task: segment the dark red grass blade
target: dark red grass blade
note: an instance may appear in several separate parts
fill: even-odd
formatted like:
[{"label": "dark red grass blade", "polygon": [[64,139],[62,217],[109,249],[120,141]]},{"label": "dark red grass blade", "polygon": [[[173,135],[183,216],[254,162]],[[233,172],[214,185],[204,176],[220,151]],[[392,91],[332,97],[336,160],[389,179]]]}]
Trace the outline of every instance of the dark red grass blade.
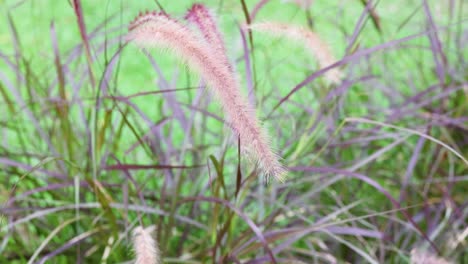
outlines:
[{"label": "dark red grass blade", "polygon": [[[242,7],[243,12],[246,20],[247,25],[250,25],[251,23],[251,21],[249,13],[247,6],[245,2],[245,0],[240,0]],[[249,40],[252,48],[253,50],[253,39],[252,32],[253,31],[249,30]]]},{"label": "dark red grass blade", "polygon": [[[65,90],[65,76],[63,70],[61,58],[59,49],[58,44],[55,26],[55,22],[52,22],[50,26],[51,38],[54,55],[54,61],[56,69],[58,81],[59,94],[61,99],[66,101],[67,99],[66,93]],[[65,111],[66,113],[67,111],[67,104],[64,105]]]},{"label": "dark red grass blade", "polygon": [[357,22],[352,35],[351,36],[349,41],[348,42],[345,55],[346,54],[348,54],[352,53],[353,47],[356,47],[356,42],[366,23],[368,15],[369,13],[372,17],[371,11],[372,13],[372,2],[367,0],[361,0],[361,2],[363,2],[365,8],[361,14]]},{"label": "dark red grass blade", "polygon": [[260,0],[254,7],[250,15],[250,21],[253,21],[255,18],[257,14],[263,6],[267,4],[270,0]]},{"label": "dark red grass blade", "polygon": [[238,137],[238,164],[237,169],[236,186],[235,197],[237,198],[239,192],[241,187],[242,178],[241,165],[241,144],[240,137]]},{"label": "dark red grass blade", "polygon": [[84,18],[82,8],[81,1],[79,0],[73,0],[73,9],[74,9],[78,24],[81,38],[84,44],[88,65],[88,70],[92,87],[96,86],[95,85],[95,82],[94,77],[92,73],[91,66],[92,63],[90,49],[89,41],[87,36],[86,27],[84,22]]},{"label": "dark red grass blade", "polygon": [[381,29],[380,18],[376,11],[375,10],[375,5],[373,5],[372,0],[360,0],[361,2],[365,7],[365,8],[369,10],[369,13],[374,26],[379,33],[381,33],[382,30]]},{"label": "dark red grass blade", "polygon": [[130,164],[119,164],[117,165],[108,165],[103,167],[102,169],[105,170],[149,170],[154,169],[158,170],[175,169],[190,169],[203,167],[206,165],[194,165],[190,166],[180,165],[164,165],[158,164],[150,165]]}]

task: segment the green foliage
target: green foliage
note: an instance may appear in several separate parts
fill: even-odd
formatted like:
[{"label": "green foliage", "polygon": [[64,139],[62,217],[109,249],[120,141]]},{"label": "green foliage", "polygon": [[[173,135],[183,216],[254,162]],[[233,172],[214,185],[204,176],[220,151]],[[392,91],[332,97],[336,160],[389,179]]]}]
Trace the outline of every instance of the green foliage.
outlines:
[{"label": "green foliage", "polygon": [[[301,44],[254,34],[248,55],[253,67],[247,68],[238,25],[245,22],[245,8],[251,12],[258,1],[246,1],[244,9],[240,1],[204,1],[216,14],[225,37],[229,57],[235,64],[243,94],[247,94],[248,73],[253,76],[256,113],[270,133],[272,145],[277,148],[289,170],[287,182],[264,185],[258,166],[238,154],[237,139],[232,139],[219,106],[201,86],[203,81],[169,54],[159,51],[144,52],[123,42],[128,23],[140,10],[157,9],[157,2],[170,14],[180,19],[192,3],[187,1],[81,1],[91,50],[92,62],[89,69],[72,1],[0,1],[0,113],[0,258],[0,263],[26,263],[31,260],[66,263],[120,263],[132,260],[131,231],[137,225],[157,225],[156,237],[166,263],[230,263],[241,262],[270,263],[269,252],[273,251],[278,264],[296,259],[308,263],[338,262],[361,263],[368,261],[392,263],[408,263],[412,248],[430,248],[441,256],[462,264],[468,255],[465,247],[468,209],[466,199],[468,165],[460,158],[468,156],[467,49],[460,49],[467,31],[466,23],[467,5],[457,0],[453,9],[437,1],[427,1],[431,15],[419,1],[377,1],[374,13],[360,22],[364,1],[315,1],[310,10],[304,10],[289,1],[269,1],[258,13],[254,21],[275,21],[308,27],[324,39],[338,59],[350,59],[338,67],[346,74],[342,84],[329,85],[321,76],[306,84],[274,110],[280,101],[300,83],[319,70],[317,64]],[[361,118],[359,122],[348,122],[352,117]],[[429,18],[433,18],[436,28],[431,28]],[[438,50],[433,31],[442,48]]]}]

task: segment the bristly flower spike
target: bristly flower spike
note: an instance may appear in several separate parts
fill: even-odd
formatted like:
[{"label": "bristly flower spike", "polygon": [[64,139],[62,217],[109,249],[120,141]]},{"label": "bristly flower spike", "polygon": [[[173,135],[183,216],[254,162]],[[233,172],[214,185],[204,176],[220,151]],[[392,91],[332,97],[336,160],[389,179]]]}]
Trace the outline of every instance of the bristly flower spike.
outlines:
[{"label": "bristly flower spike", "polygon": [[139,226],[134,229],[133,234],[133,244],[136,257],[135,264],[159,264],[161,263],[160,259],[160,255],[159,248],[154,238],[153,239],[153,234],[155,227],[151,226],[146,228]]},{"label": "bristly flower spike", "polygon": [[194,3],[187,13],[185,19],[192,23],[199,29],[207,43],[213,48],[219,59],[220,59],[231,69],[233,68],[227,56],[227,52],[223,38],[215,18],[211,11],[204,5],[200,3]]},{"label": "bristly flower spike", "polygon": [[206,81],[207,85],[218,99],[227,117],[228,124],[240,139],[242,146],[248,157],[256,161],[268,180],[271,176],[283,182],[286,171],[279,161],[277,156],[272,150],[266,136],[255,115],[255,111],[247,102],[240,92],[239,85],[230,67],[226,63],[226,57],[220,57],[218,52],[213,52],[213,48],[185,26],[165,14],[157,13],[150,13],[136,18],[130,25],[127,39],[143,47],[157,47],[172,51],[182,59],[189,67],[197,72]]}]

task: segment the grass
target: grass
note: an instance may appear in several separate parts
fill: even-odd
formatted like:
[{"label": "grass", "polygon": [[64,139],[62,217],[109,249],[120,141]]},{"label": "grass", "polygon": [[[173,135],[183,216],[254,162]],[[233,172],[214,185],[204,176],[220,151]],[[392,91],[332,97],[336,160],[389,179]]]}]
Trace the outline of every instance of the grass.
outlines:
[{"label": "grass", "polygon": [[[181,19],[193,2],[155,1],[80,1],[87,34],[82,38],[73,6],[67,1],[32,1],[0,0],[1,23],[0,32],[0,140],[0,263],[130,263],[135,257],[132,251],[132,229],[156,225],[155,235],[163,263],[290,263],[294,260],[306,263],[410,263],[412,250],[425,251],[457,263],[468,262],[467,239],[468,206],[466,199],[468,172],[468,52],[466,48],[468,5],[460,1],[374,1],[374,9],[364,1],[315,1],[309,10],[281,1],[267,1],[258,11],[253,22],[269,21],[307,27],[329,44],[337,62],[329,67],[318,68],[316,61],[301,44],[256,33],[242,33],[239,28],[258,1],[203,1],[217,15],[226,43],[227,56],[235,65],[242,92],[255,106],[257,112],[289,172],[286,182],[264,185],[258,168],[240,155],[237,142],[226,127],[220,104],[205,91],[204,81],[170,54],[160,51],[145,52],[123,42],[128,24],[141,10],[158,10],[157,2],[168,14]],[[322,76],[338,66],[345,76],[340,84],[329,84]],[[86,41],[89,45],[89,57],[84,50]]]}]

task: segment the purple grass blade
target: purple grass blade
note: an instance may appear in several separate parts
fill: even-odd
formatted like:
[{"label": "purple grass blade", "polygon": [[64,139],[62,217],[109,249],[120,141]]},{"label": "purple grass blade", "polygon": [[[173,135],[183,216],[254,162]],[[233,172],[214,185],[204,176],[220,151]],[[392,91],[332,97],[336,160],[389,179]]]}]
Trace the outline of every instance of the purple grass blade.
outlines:
[{"label": "purple grass blade", "polygon": [[431,12],[426,0],[423,0],[423,4],[425,12],[429,26],[429,30],[428,35],[430,41],[434,59],[436,66],[436,71],[439,78],[439,82],[442,87],[445,83],[445,68],[444,64],[445,64],[447,60],[443,51],[442,45],[438,36],[437,29],[433,20]]},{"label": "purple grass blade", "polygon": [[[414,150],[410,160],[408,164],[401,188],[399,202],[402,203],[405,199],[407,186],[413,173],[418,159],[421,154],[422,149],[426,140],[425,138],[421,137],[420,137]],[[428,129],[427,133],[431,129]]]},{"label": "purple grass blade", "polygon": [[255,18],[257,14],[263,7],[265,5],[269,2],[271,1],[269,0],[259,0],[255,6],[254,7],[250,15],[250,21],[254,21]]},{"label": "purple grass blade", "polygon": [[[18,168],[20,168],[26,171],[30,171],[34,169],[34,166],[29,165],[18,162],[5,157],[0,157],[0,164],[2,164],[5,166],[10,166]],[[35,172],[40,172],[40,173],[45,175],[46,176],[53,177],[61,180],[65,180],[69,177],[59,172],[46,170],[44,169],[36,169]]]},{"label": "purple grass blade", "polygon": [[326,173],[341,174],[351,178],[355,178],[360,180],[368,184],[373,187],[381,193],[385,195],[390,202],[397,208],[402,211],[401,212],[406,218],[413,226],[424,238],[432,247],[432,248],[438,252],[440,252],[440,250],[421,228],[413,221],[407,210],[402,208],[399,202],[385,189],[378,183],[372,179],[362,174],[357,173],[339,169],[328,167],[307,167],[300,166],[296,167],[290,167],[289,169],[292,171],[301,171],[319,173]]},{"label": "purple grass blade", "polygon": [[[2,80],[6,87],[14,96],[18,104],[22,107],[24,107],[23,110],[42,139],[47,145],[52,155],[56,157],[60,157],[58,152],[51,142],[49,137],[41,126],[39,121],[31,110],[27,106],[27,104],[22,97],[21,93],[16,89],[12,87],[14,87],[8,80],[4,74],[0,71],[0,80]],[[62,171],[65,172],[66,168],[63,160],[58,160],[58,163]]]},{"label": "purple grass blade", "polygon": [[[66,182],[62,183],[50,183],[46,186],[40,187],[34,189],[28,190],[20,194],[13,197],[9,200],[10,203],[14,203],[16,201],[21,200],[27,198],[32,195],[35,194],[45,191],[50,191],[59,189],[63,189],[68,187],[72,187],[74,186],[74,182]],[[87,182],[85,181],[80,181],[80,187],[84,187],[89,186]]]},{"label": "purple grass blade", "polygon": [[[73,47],[69,52],[64,64],[67,65],[71,64],[74,61],[78,59],[81,55],[83,48],[84,43],[80,43]],[[87,37],[88,41],[91,41],[96,38],[100,36],[101,31],[105,26],[105,25],[111,21],[116,17],[117,17],[118,13],[115,13],[108,17],[93,30]],[[108,33],[113,33],[111,32],[117,31],[123,28],[124,27],[120,27],[118,28],[114,28],[110,30],[108,30]]]},{"label": "purple grass blade", "polygon": [[[167,103],[174,112],[174,117],[178,120],[184,131],[190,131],[190,128],[188,126],[188,122],[184,112],[181,107],[178,103],[173,93],[164,93],[163,95],[165,98]],[[174,85],[170,85],[164,76],[162,70],[152,56],[146,54],[158,76],[158,83],[161,90],[168,90],[173,89]],[[193,142],[190,136],[189,138],[189,142]],[[178,79],[173,78],[174,81]]]},{"label": "purple grass blade", "polygon": [[184,198],[179,202],[182,203],[200,201],[202,201],[221,204],[232,210],[234,212],[241,218],[242,218],[254,233],[267,252],[272,263],[277,263],[273,253],[268,245],[268,243],[259,227],[246,215],[242,211],[225,200],[214,197],[206,197],[198,196],[196,197],[188,197]]},{"label": "purple grass blade", "polygon": [[108,96],[108,92],[110,80],[110,77],[114,69],[120,58],[121,50],[122,52],[122,47],[120,47],[111,58],[111,59],[104,69],[101,80],[99,84],[99,91],[98,96],[99,96],[96,101],[96,109],[100,109],[101,107],[102,101],[102,97],[104,97]]},{"label": "purple grass blade", "polygon": [[[166,117],[164,117],[164,118],[157,122],[150,128],[148,132],[141,137],[142,140],[151,140],[151,136],[152,138],[161,128],[161,126],[163,126],[172,118]],[[126,156],[127,155],[133,151],[139,146],[142,144],[142,141],[138,140],[138,141],[130,146],[125,152]]]},{"label": "purple grass blade", "polygon": [[373,7],[372,2],[372,0],[369,0],[365,5],[365,7],[358,20],[356,23],[353,33],[348,43],[345,54],[350,54],[351,50],[362,30],[365,25],[366,20],[370,13]]},{"label": "purple grass blade", "polygon": [[284,97],[275,105],[271,111],[268,116],[271,116],[275,110],[276,110],[295,93],[320,76],[332,69],[343,65],[350,62],[354,61],[374,53],[381,50],[390,49],[400,44],[420,37],[426,34],[426,32],[423,32],[388,42],[366,49],[358,51],[356,53],[347,56],[335,63],[319,70],[310,75],[305,79],[297,85]]},{"label": "purple grass blade", "polygon": [[[5,226],[0,226],[0,232],[14,227],[20,224],[26,223],[34,219],[40,218],[48,215],[64,211],[74,210],[78,209],[82,210],[87,209],[102,209],[102,204],[97,202],[93,203],[69,204],[39,210],[36,208],[33,213],[30,214],[13,222],[12,222]],[[132,205],[134,204],[127,205],[116,203],[110,203],[109,206],[116,209],[127,209],[131,211],[144,212],[150,214],[168,217],[169,213],[159,209],[150,206]],[[209,231],[207,226],[192,219],[181,215],[174,215],[175,219],[181,222],[189,224],[201,229],[204,231]],[[16,214],[17,212],[13,211],[9,213],[8,208],[0,208],[0,212],[4,214]]]},{"label": "purple grass blade", "polygon": [[46,261],[47,261],[55,256],[68,249],[75,245],[79,244],[84,240],[100,232],[104,231],[103,228],[99,227],[89,231],[88,231],[77,236],[68,241],[64,244],[58,248],[49,253],[48,253],[35,263],[42,264],[46,263]]}]

